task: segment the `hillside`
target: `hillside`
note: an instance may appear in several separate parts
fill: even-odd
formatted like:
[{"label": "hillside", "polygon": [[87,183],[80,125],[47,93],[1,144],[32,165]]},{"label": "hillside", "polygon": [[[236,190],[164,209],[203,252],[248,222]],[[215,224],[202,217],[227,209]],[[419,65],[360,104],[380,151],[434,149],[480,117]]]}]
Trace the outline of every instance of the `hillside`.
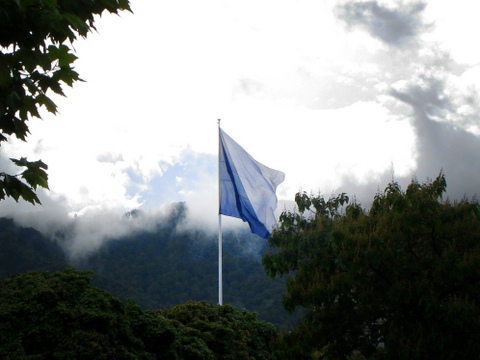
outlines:
[{"label": "hillside", "polygon": [[[204,300],[211,303],[218,302],[218,255],[216,234],[193,230],[177,231],[175,218],[171,224],[163,224],[153,231],[142,231],[117,239],[108,239],[98,251],[86,258],[69,263],[64,254],[61,244],[54,242],[32,228],[23,228],[18,226],[10,219],[0,219],[0,273],[1,279],[13,273],[22,273],[27,271],[56,270],[71,266],[83,270],[90,270],[94,271],[93,284],[124,300],[133,300],[145,309],[161,309],[188,302]],[[259,319],[271,322],[280,328],[291,328],[298,317],[288,315],[281,305],[281,301],[284,290],[284,281],[278,279],[273,280],[267,276],[261,264],[261,254],[266,244],[265,240],[255,236],[246,231],[235,232],[226,230],[223,237],[224,243],[224,303],[259,313]],[[64,240],[68,241],[68,233]]]},{"label": "hillside", "polygon": [[0,218],[0,278],[4,278],[9,275],[15,273],[21,273],[34,270],[39,271],[47,270],[51,271],[63,269],[67,264],[63,251],[57,244],[47,239],[39,232],[31,228],[24,228],[15,225],[12,219],[4,218]]}]

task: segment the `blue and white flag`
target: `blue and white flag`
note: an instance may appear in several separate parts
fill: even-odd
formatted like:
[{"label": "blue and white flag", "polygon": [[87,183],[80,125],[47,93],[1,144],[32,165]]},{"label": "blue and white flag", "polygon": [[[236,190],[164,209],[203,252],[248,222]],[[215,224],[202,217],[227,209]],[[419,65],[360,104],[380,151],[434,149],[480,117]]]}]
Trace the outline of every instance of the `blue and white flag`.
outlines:
[{"label": "blue and white flag", "polygon": [[219,213],[225,215],[239,218],[249,223],[252,232],[262,237],[267,238],[276,222],[274,211],[277,205],[276,188],[284,180],[285,176],[283,172],[271,169],[258,162],[230,137],[220,128],[219,176],[220,190],[220,206]]}]

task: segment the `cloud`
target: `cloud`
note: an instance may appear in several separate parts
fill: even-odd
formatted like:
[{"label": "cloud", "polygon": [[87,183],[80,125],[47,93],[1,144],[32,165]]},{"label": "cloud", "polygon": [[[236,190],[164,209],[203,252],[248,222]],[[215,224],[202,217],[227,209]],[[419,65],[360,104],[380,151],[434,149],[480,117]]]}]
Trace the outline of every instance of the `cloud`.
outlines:
[{"label": "cloud", "polygon": [[384,43],[395,46],[400,46],[411,45],[416,39],[418,35],[423,33],[429,26],[425,24],[422,17],[422,13],[426,7],[426,3],[422,2],[418,2],[406,3],[403,1],[396,2],[394,7],[385,5],[379,1],[354,1],[338,5],[336,9],[336,14],[349,28],[356,27],[364,29],[372,36],[379,39]]},{"label": "cloud", "polygon": [[[32,160],[40,158],[49,165],[50,193],[40,193],[43,207],[8,201],[0,203],[0,214],[15,216],[26,225],[38,227],[47,232],[70,227],[76,214],[73,249],[82,249],[82,244],[94,247],[127,226],[120,221],[124,213],[139,208],[146,218],[154,217],[170,202],[187,202],[190,220],[182,225],[217,229],[217,119],[222,117],[222,127],[260,162],[286,173],[286,179],[277,192],[281,200],[292,200],[296,191],[345,192],[367,202],[394,177],[405,187],[414,175],[420,182],[435,176],[443,168],[447,176],[448,189],[452,194],[475,193],[478,175],[478,137],[480,133],[480,68],[477,55],[471,57],[472,41],[459,41],[474,33],[471,26],[476,26],[472,2],[452,3],[418,1],[304,1],[281,1],[213,2],[184,4],[147,0],[136,5],[135,14],[118,17],[102,17],[98,24],[99,32],[78,43],[78,72],[88,81],[68,90],[68,98],[58,98],[59,116],[45,116],[45,121],[32,121],[28,143],[17,142],[1,147],[5,156],[27,156]],[[247,226],[237,219],[225,218],[224,226]],[[462,42],[461,55],[453,48]],[[459,65],[464,58],[469,58],[469,65]]]},{"label": "cloud", "polygon": [[105,162],[114,164],[118,162],[124,161],[123,156],[124,155],[110,152],[106,152],[97,156],[96,160],[100,162]]},{"label": "cloud", "polygon": [[[398,164],[392,161],[391,167],[371,174],[365,173],[366,181],[362,181],[353,173],[344,172],[339,189],[357,197],[366,205],[370,202],[375,191],[382,190],[392,178],[405,188],[413,177],[421,182],[436,177],[441,170],[445,173],[447,181],[447,195],[452,199],[459,199],[466,195],[470,197],[479,193],[478,178],[480,171],[480,162],[478,155],[480,148],[480,118],[479,93],[480,67],[463,65],[458,62],[438,38],[422,36],[434,27],[424,21],[424,11],[426,7],[424,2],[399,3],[394,7],[378,1],[356,1],[337,5],[336,15],[350,27],[364,30],[373,37],[391,46],[378,49],[373,53],[372,59],[380,66],[376,74],[377,92],[370,90],[369,96],[375,97],[387,111],[388,116],[409,124],[413,134],[405,138],[399,133],[389,135],[388,130],[381,131],[381,137],[393,136],[398,142],[414,140],[413,151],[410,157],[412,166],[408,172],[398,170]],[[397,151],[402,148],[395,146]]]},{"label": "cloud", "polygon": [[138,210],[121,214],[105,211],[94,212],[81,216],[75,217],[68,222],[64,227],[60,229],[51,237],[59,242],[68,257],[72,262],[87,257],[96,251],[107,241],[117,241],[128,235],[134,234],[140,232],[152,232],[162,228],[174,231],[185,215],[186,210],[184,203],[172,203],[158,208],[154,211],[146,211]]},{"label": "cloud", "polygon": [[[399,89],[393,88],[391,93],[395,98],[411,107],[413,111],[412,122],[416,134],[417,152],[417,168],[415,172],[420,181],[434,177],[443,169],[447,179],[447,192],[452,198],[459,199],[466,195],[470,197],[478,194],[478,174],[480,174],[480,138],[462,127],[463,123],[470,121],[463,119],[464,115],[460,112],[459,99],[455,98],[452,84],[437,76],[422,76],[402,85]],[[477,94],[475,89],[472,96]]]}]

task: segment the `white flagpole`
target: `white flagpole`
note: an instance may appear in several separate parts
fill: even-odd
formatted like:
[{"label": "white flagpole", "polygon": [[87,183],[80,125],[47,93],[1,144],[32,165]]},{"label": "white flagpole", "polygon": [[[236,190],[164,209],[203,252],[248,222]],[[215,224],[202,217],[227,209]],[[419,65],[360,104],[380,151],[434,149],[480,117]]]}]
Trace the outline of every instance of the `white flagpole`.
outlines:
[{"label": "white flagpole", "polygon": [[223,273],[222,275],[223,262],[222,236],[221,214],[220,211],[220,192],[221,194],[220,185],[220,153],[221,149],[220,136],[220,119],[218,119],[218,124],[219,134],[218,139],[219,143],[218,164],[218,189],[219,211],[219,226],[218,249],[218,296],[219,300],[218,301],[219,305],[223,305]]},{"label": "white flagpole", "polygon": [[221,220],[221,216],[219,213],[219,242],[218,246],[219,256],[218,262],[219,260],[219,268],[218,266],[219,272],[219,276],[218,280],[219,288],[219,302],[218,300],[219,305],[223,305],[223,289],[222,282],[223,284],[222,275],[222,261],[223,263],[222,254],[223,250],[222,249],[222,233]]}]

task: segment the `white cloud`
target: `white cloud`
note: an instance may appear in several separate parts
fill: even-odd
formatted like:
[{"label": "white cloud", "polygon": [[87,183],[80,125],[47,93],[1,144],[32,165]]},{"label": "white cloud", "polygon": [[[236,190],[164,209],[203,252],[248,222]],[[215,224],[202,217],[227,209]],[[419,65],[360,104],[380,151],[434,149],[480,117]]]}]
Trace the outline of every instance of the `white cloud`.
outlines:
[{"label": "white cloud", "polygon": [[29,123],[32,133],[26,145],[17,141],[1,149],[6,156],[26,156],[43,159],[49,166],[51,192],[41,194],[44,204],[41,211],[26,204],[0,203],[0,214],[13,214],[31,220],[44,210],[63,220],[76,213],[85,224],[99,213],[112,213],[116,216],[137,207],[153,212],[171,201],[188,201],[191,215],[200,223],[215,226],[217,209],[216,156],[218,147],[216,119],[221,118],[224,130],[263,164],[286,172],[286,179],[277,192],[282,200],[292,200],[296,191],[346,191],[368,199],[391,178],[392,172],[403,181],[417,174],[420,181],[437,175],[441,167],[447,169],[448,188],[477,192],[476,155],[479,130],[478,107],[479,52],[474,45],[476,4],[461,0],[461,6],[444,2],[340,1],[246,1],[162,2],[146,0],[132,4],[135,13],[101,17],[97,24],[98,32],[75,45],[79,59],[75,66],[85,82],[67,90],[67,98],[58,99],[60,115]]},{"label": "white cloud", "polygon": [[434,1],[429,1],[425,13],[427,20],[435,23],[435,31],[424,36],[428,41],[437,42],[441,48],[449,53],[453,60],[461,64],[472,65],[478,64],[480,60],[480,48],[475,45],[480,29],[480,25],[478,21],[478,13],[480,9],[480,4],[476,2],[467,0],[460,0],[452,2]]}]

